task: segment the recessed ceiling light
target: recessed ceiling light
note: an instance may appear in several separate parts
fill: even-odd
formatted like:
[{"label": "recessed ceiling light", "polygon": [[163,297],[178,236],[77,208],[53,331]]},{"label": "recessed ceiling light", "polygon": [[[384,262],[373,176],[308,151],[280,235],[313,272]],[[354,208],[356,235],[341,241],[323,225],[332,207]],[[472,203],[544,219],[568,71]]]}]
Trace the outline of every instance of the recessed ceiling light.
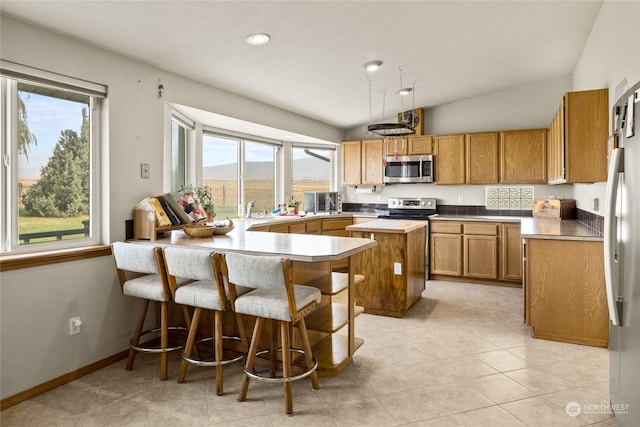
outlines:
[{"label": "recessed ceiling light", "polygon": [[248,35],[245,39],[246,42],[251,45],[261,45],[265,44],[270,41],[270,37],[268,34],[264,33],[255,33]]},{"label": "recessed ceiling light", "polygon": [[365,69],[368,71],[374,71],[378,69],[383,63],[384,62],[380,61],[376,60],[377,61],[371,61],[364,64]]}]

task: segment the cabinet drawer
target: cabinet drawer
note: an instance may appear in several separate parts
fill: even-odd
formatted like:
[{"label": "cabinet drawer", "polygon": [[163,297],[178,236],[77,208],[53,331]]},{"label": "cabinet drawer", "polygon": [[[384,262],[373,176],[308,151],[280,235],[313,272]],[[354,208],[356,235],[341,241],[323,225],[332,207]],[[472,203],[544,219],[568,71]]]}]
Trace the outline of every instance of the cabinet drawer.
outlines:
[{"label": "cabinet drawer", "polygon": [[492,224],[484,223],[465,223],[464,226],[464,234],[483,235],[489,235],[493,236],[499,234],[499,224],[490,223]]},{"label": "cabinet drawer", "polygon": [[301,223],[289,225],[289,233],[300,234],[305,234],[305,225],[302,221]]},{"label": "cabinet drawer", "polygon": [[344,230],[348,225],[352,225],[353,221],[350,217],[347,219],[336,219],[326,220],[326,219],[322,221],[322,229],[323,233],[326,231],[340,230]]},{"label": "cabinet drawer", "polygon": [[458,234],[462,234],[462,224],[460,223],[444,221],[430,221],[430,233],[441,233]]}]

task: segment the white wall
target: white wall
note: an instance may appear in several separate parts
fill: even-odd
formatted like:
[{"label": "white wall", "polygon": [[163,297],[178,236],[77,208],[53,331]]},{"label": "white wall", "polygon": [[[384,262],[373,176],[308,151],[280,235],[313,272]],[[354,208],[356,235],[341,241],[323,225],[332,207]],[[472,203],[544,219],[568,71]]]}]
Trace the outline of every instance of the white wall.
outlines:
[{"label": "white wall", "polygon": [[[548,128],[560,105],[563,94],[572,90],[572,77],[568,75],[562,77],[544,80],[446,105],[425,109],[425,134],[449,134],[456,133],[539,128]],[[484,205],[485,186],[480,185],[456,186],[429,184],[395,184],[376,188],[376,193],[370,194],[356,193],[354,187],[342,188],[345,201],[355,203],[386,203],[389,197],[436,197],[438,204],[453,205]],[[573,186],[569,185],[556,186],[536,185],[534,191],[534,198],[546,198],[552,196],[563,198],[573,198]],[[347,131],[347,139],[365,139],[375,137],[366,132],[366,124]],[[463,202],[458,201],[462,194]]]},{"label": "white wall", "polygon": [[[575,90],[585,90],[595,88],[609,88],[609,104],[613,105],[624,92],[640,80],[640,1],[605,1],[576,67],[573,78],[573,85]],[[578,208],[603,215],[603,208],[606,195],[606,183],[596,183],[594,184],[575,184],[574,189],[574,195]],[[591,210],[591,201],[597,197],[600,201],[599,211]]]},{"label": "white wall", "polygon": [[[194,107],[331,141],[339,141],[345,137],[343,131],[307,118],[216,89],[61,35],[44,30],[6,16],[0,16],[0,50],[2,59],[107,85],[108,89],[106,140],[103,163],[107,170],[103,198],[105,205],[104,243],[125,239],[125,220],[130,219],[133,206],[143,197],[163,192],[164,126],[165,101]],[[127,349],[138,312],[138,301],[121,295],[111,257],[93,259],[13,271],[2,273],[0,292],[0,352],[1,398],[5,398]],[[68,319],[79,314],[84,322],[81,334],[70,337],[68,333]],[[151,179],[140,179],[139,163],[151,164]],[[157,86],[160,79],[165,87],[164,99],[159,99]]]}]

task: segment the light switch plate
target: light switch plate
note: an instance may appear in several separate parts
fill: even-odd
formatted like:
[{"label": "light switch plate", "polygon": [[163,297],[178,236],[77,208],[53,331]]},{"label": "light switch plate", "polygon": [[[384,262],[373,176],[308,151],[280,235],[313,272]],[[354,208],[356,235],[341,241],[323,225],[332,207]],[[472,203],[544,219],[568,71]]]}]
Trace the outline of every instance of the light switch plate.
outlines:
[{"label": "light switch plate", "polygon": [[150,178],[150,164],[148,163],[141,163],[141,178],[147,179]]}]

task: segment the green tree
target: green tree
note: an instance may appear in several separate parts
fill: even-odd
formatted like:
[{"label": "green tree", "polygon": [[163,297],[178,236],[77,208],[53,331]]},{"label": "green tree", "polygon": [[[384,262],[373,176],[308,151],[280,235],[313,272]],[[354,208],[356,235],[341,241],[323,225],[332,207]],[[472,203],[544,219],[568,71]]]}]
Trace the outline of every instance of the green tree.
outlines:
[{"label": "green tree", "polygon": [[83,107],[82,114],[82,125],[80,135],[69,129],[61,131],[61,135],[47,164],[41,168],[41,176],[38,182],[29,188],[23,196],[23,203],[29,215],[45,217],[71,217],[89,213],[89,122],[87,112]]},{"label": "green tree", "polygon": [[18,90],[18,97],[17,101],[18,107],[18,154],[24,155],[28,159],[29,146],[32,144],[37,146],[37,139],[35,135],[29,131],[28,122],[27,110],[22,97],[22,92]]}]

